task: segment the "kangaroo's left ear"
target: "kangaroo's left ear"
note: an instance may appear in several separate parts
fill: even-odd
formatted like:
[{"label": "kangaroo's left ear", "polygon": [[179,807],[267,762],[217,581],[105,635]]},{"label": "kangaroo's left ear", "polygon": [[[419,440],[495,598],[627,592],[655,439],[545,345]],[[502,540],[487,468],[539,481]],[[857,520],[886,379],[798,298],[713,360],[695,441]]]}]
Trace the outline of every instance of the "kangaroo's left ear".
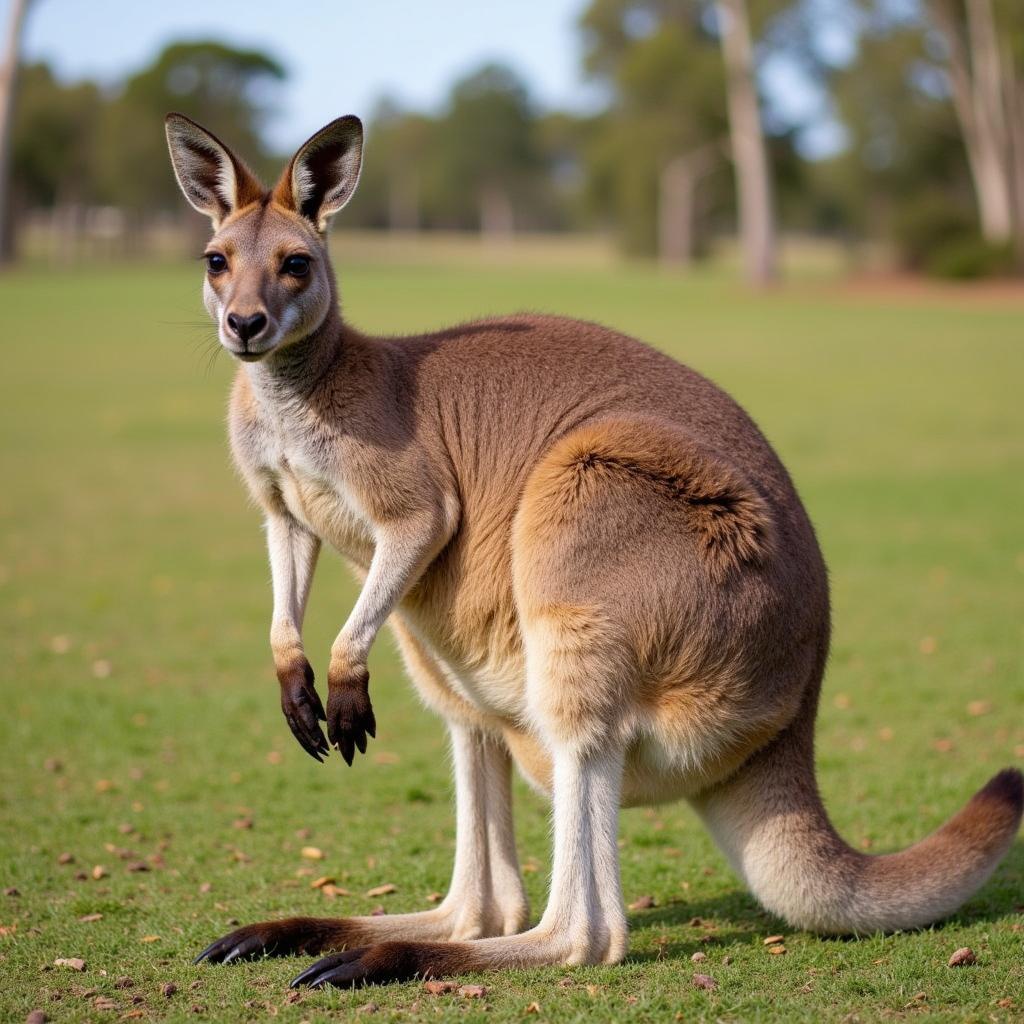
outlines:
[{"label": "kangaroo's left ear", "polygon": [[325,231],[329,219],[347,204],[358,183],[361,166],[363,130],[359,117],[349,115],[335,120],[319,131],[300,147],[279,180],[274,190],[274,201],[310,220],[320,232]]}]

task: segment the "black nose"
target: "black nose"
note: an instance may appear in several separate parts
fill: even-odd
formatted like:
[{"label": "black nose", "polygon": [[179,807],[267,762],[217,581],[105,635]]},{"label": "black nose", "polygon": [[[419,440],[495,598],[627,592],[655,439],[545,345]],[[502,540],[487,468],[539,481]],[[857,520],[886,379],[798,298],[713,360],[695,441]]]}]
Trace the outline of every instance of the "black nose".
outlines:
[{"label": "black nose", "polygon": [[242,342],[246,342],[260,333],[268,323],[265,314],[259,313],[248,316],[239,316],[231,312],[227,317],[228,326]]}]

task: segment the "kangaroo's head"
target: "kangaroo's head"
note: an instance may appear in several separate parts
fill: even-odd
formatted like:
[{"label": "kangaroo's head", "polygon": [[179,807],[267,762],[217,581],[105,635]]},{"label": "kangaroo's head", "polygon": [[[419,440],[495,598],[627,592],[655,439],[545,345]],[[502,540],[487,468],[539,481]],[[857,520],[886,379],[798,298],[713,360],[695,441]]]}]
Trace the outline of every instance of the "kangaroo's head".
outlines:
[{"label": "kangaroo's head", "polygon": [[166,131],[173,168],[181,189],[191,205],[211,218],[214,233],[204,253],[207,267],[203,301],[217,324],[221,344],[240,360],[256,361],[315,332],[335,306],[335,286],[326,243],[327,221],[347,204],[356,186],[361,168],[362,126],[358,117],[346,116],[332,122],[299,147],[274,188],[268,192],[244,163],[211,133],[182,115],[173,113],[166,116]]}]

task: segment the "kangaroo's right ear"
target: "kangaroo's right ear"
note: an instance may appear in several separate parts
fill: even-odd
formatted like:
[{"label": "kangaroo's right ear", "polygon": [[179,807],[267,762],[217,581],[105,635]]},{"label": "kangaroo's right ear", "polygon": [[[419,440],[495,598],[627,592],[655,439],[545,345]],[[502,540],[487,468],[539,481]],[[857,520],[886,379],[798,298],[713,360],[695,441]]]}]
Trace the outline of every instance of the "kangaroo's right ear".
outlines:
[{"label": "kangaroo's right ear", "polygon": [[215,230],[229,213],[261,198],[264,193],[263,187],[249,169],[215,136],[185,116],[177,113],[169,113],[164,120],[172,165],[179,185],[188,202],[196,209],[210,217]]}]

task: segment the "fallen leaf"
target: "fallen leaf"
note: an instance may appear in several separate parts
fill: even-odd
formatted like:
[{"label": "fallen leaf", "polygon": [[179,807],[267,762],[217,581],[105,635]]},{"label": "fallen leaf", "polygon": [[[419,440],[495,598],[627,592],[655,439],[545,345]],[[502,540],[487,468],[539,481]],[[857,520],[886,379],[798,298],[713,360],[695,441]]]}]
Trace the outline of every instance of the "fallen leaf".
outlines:
[{"label": "fallen leaf", "polygon": [[469,984],[471,985],[464,985],[458,988],[458,994],[464,998],[471,999],[479,999],[485,997],[488,991],[485,986]]},{"label": "fallen leaf", "polygon": [[768,946],[779,944],[784,942],[784,935],[772,935],[767,937],[763,941],[763,945]]},{"label": "fallen leaf", "polygon": [[447,994],[455,991],[458,987],[454,982],[438,980],[429,980],[424,983],[423,987],[426,992],[432,995],[438,995]]},{"label": "fallen leaf", "polygon": [[574,983],[573,978],[563,977],[557,982],[557,986],[563,988],[568,988],[573,987]]},{"label": "fallen leaf", "polygon": [[232,825],[236,829],[245,830],[249,830],[253,828],[253,819],[249,817],[242,817],[233,821]]},{"label": "fallen leaf", "polygon": [[156,935],[149,935],[141,937],[140,941],[144,943],[150,943],[155,942],[160,940],[160,936]]},{"label": "fallen leaf", "polygon": [[312,860],[322,860],[324,857],[324,853],[320,848],[312,846],[304,846],[301,850],[301,857]]},{"label": "fallen leaf", "polygon": [[321,887],[321,891],[326,898],[335,898],[345,896],[350,896],[351,892],[345,888],[329,883]]},{"label": "fallen leaf", "polygon": [[963,947],[956,950],[951,956],[948,962],[949,967],[971,966],[977,964],[977,958],[974,952],[968,947]]},{"label": "fallen leaf", "polygon": [[656,902],[653,896],[649,895],[643,895],[628,905],[627,909],[632,910],[639,910],[650,909],[656,906]]},{"label": "fallen leaf", "polygon": [[436,903],[442,900],[443,898],[442,894],[438,892],[430,892],[426,898],[427,902],[432,903]]},{"label": "fallen leaf", "polygon": [[57,863],[61,865],[73,864],[75,860],[74,855],[69,852],[62,852],[57,859]]},{"label": "fallen leaf", "polygon": [[98,996],[93,1003],[94,1007],[99,1010],[110,1011],[118,1009],[118,1004],[113,1000],[108,997],[102,996]]},{"label": "fallen leaf", "polygon": [[784,955],[788,952],[784,945],[775,945],[768,948],[767,952],[772,955]]},{"label": "fallen leaf", "polygon": [[208,894],[212,889],[212,884],[209,882],[204,882],[200,884],[199,889],[200,894]]},{"label": "fallen leaf", "polygon": [[54,962],[54,966],[59,966],[66,967],[79,972],[84,972],[86,968],[86,964],[84,960],[80,958],[57,958]]},{"label": "fallen leaf", "polygon": [[161,986],[161,994],[166,998],[172,997],[178,990],[177,985],[171,981]]},{"label": "fallen leaf", "polygon": [[932,745],[935,750],[942,753],[947,753],[953,751],[954,747],[954,744],[952,740],[948,738],[940,738],[933,741]]},{"label": "fallen leaf", "polygon": [[273,765],[281,764],[283,760],[282,754],[275,750],[271,750],[266,756],[267,762]]},{"label": "fallen leaf", "polygon": [[535,1001],[530,1003],[525,1007],[524,1012],[526,1014],[539,1014],[541,1010],[540,1004]]},{"label": "fallen leaf", "polygon": [[128,989],[134,987],[134,982],[132,978],[128,976],[120,976],[114,983],[114,989]]},{"label": "fallen leaf", "polygon": [[393,893],[398,890],[395,884],[387,883],[385,884],[379,885],[367,890],[366,895],[368,897],[377,897]]},{"label": "fallen leaf", "polygon": [[37,1008],[29,1013],[26,1018],[25,1024],[45,1024],[49,1019],[44,1011]]},{"label": "fallen leaf", "polygon": [[336,878],[333,876],[323,875],[309,883],[311,888],[317,889],[325,887],[327,885],[335,882]]},{"label": "fallen leaf", "polygon": [[143,1009],[138,1008],[128,1011],[121,1015],[121,1020],[140,1019],[146,1015],[146,1011]]},{"label": "fallen leaf", "polygon": [[108,874],[107,870],[101,865],[97,865],[92,868],[91,877],[95,880],[99,880],[107,876]]},{"label": "fallen leaf", "polygon": [[724,966],[728,966],[732,963],[733,959],[731,955],[727,955],[723,957],[721,962]]},{"label": "fallen leaf", "polygon": [[78,920],[83,923],[88,923],[101,920],[103,917],[103,913],[92,913],[79,917]]},{"label": "fallen leaf", "polygon": [[904,1005],[903,1009],[910,1009],[920,1005],[921,1003],[926,1002],[928,998],[927,993],[923,991],[919,991],[912,996],[910,1000]]},{"label": "fallen leaf", "polygon": [[145,861],[135,861],[127,865],[127,870],[132,873],[147,872],[151,870],[150,865]]},{"label": "fallen leaf", "polygon": [[717,989],[718,985],[717,981],[712,977],[707,974],[693,974],[692,984],[698,988],[710,991]]},{"label": "fallen leaf", "polygon": [[130,823],[121,823],[118,827],[119,833],[123,835],[131,835],[136,831],[135,826]]},{"label": "fallen leaf", "polygon": [[977,717],[982,716],[988,713],[992,710],[992,705],[990,701],[984,700],[975,700],[968,703],[967,708],[967,712],[970,716]]},{"label": "fallen leaf", "polygon": [[16,897],[20,896],[20,891],[15,887],[11,886],[4,889],[4,895],[10,897]]},{"label": "fallen leaf", "polygon": [[95,678],[100,679],[108,678],[111,674],[112,670],[112,666],[109,660],[103,659],[98,659],[92,663],[92,673]]},{"label": "fallen leaf", "polygon": [[355,1013],[370,1015],[377,1013],[379,1009],[379,1007],[377,1003],[371,1001],[357,1008]]},{"label": "fallen leaf", "polygon": [[63,769],[63,762],[58,758],[51,757],[46,759],[44,762],[44,770],[53,773],[60,773]]}]

